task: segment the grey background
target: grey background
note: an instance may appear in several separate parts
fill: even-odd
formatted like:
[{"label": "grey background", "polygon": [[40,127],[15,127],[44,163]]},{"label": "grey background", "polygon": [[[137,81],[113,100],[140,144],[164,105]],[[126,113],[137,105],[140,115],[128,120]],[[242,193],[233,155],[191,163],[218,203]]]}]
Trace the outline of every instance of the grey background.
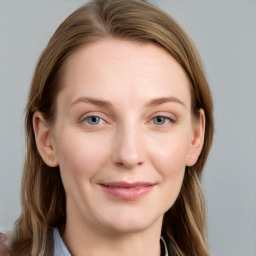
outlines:
[{"label": "grey background", "polygon": [[[205,172],[203,181],[208,203],[208,229],[209,241],[212,255],[221,256],[252,256],[256,254],[256,124],[256,0],[250,0],[156,0],[151,2],[168,12],[184,27],[194,40],[201,54],[213,95],[215,107],[216,130],[214,143]],[[0,0],[0,230],[9,230],[20,213],[19,193],[24,153],[25,152],[23,122],[27,93],[35,65],[40,54],[58,25],[75,9],[86,1],[79,0]]]}]

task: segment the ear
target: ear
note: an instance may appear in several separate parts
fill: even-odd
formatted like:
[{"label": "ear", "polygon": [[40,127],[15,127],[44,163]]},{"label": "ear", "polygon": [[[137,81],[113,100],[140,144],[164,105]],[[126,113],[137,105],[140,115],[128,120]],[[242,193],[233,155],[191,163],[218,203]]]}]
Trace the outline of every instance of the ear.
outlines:
[{"label": "ear", "polygon": [[198,118],[194,121],[193,130],[193,134],[191,142],[187,159],[187,166],[192,166],[196,163],[201,152],[204,144],[205,126],[205,114],[203,109],[200,109],[200,117]]},{"label": "ear", "polygon": [[33,116],[33,126],[35,137],[37,148],[43,160],[47,165],[51,167],[55,167],[58,166],[58,162],[53,148],[52,137],[50,126],[44,118],[41,112],[37,111],[36,111]]}]

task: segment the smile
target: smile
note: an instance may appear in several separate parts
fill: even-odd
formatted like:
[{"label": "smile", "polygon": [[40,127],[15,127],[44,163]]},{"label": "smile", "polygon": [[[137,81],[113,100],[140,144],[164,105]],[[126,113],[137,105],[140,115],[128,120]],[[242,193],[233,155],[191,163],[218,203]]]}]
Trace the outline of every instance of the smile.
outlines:
[{"label": "smile", "polygon": [[145,196],[152,190],[155,185],[155,184],[144,182],[127,183],[125,182],[112,182],[114,183],[100,184],[100,186],[104,192],[117,198],[122,200],[133,201],[139,200],[141,198]]}]

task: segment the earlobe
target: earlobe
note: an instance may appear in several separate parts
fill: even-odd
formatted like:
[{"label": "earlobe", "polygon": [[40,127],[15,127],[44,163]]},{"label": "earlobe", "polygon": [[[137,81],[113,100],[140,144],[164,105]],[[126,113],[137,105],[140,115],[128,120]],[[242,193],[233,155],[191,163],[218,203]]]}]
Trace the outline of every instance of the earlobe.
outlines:
[{"label": "earlobe", "polygon": [[54,150],[52,143],[52,137],[51,130],[49,125],[44,118],[41,112],[37,111],[36,111],[33,116],[33,126],[35,137],[37,148],[39,153],[46,164],[51,167],[56,167],[58,164],[57,158],[56,158]]},{"label": "earlobe", "polygon": [[204,110],[202,109],[200,109],[200,116],[198,120],[195,120],[193,135],[190,146],[187,159],[187,166],[192,166],[196,163],[201,152],[204,144],[205,126],[205,117]]}]

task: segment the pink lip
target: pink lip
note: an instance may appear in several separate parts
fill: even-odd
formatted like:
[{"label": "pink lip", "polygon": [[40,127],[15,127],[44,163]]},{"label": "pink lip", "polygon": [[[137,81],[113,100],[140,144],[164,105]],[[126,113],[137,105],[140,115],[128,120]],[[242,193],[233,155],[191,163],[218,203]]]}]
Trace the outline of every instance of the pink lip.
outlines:
[{"label": "pink lip", "polygon": [[103,191],[119,199],[133,201],[138,200],[147,194],[151,191],[155,184],[150,183],[146,182],[136,182],[132,183],[122,182],[112,182],[114,183],[100,184],[100,186]]}]

